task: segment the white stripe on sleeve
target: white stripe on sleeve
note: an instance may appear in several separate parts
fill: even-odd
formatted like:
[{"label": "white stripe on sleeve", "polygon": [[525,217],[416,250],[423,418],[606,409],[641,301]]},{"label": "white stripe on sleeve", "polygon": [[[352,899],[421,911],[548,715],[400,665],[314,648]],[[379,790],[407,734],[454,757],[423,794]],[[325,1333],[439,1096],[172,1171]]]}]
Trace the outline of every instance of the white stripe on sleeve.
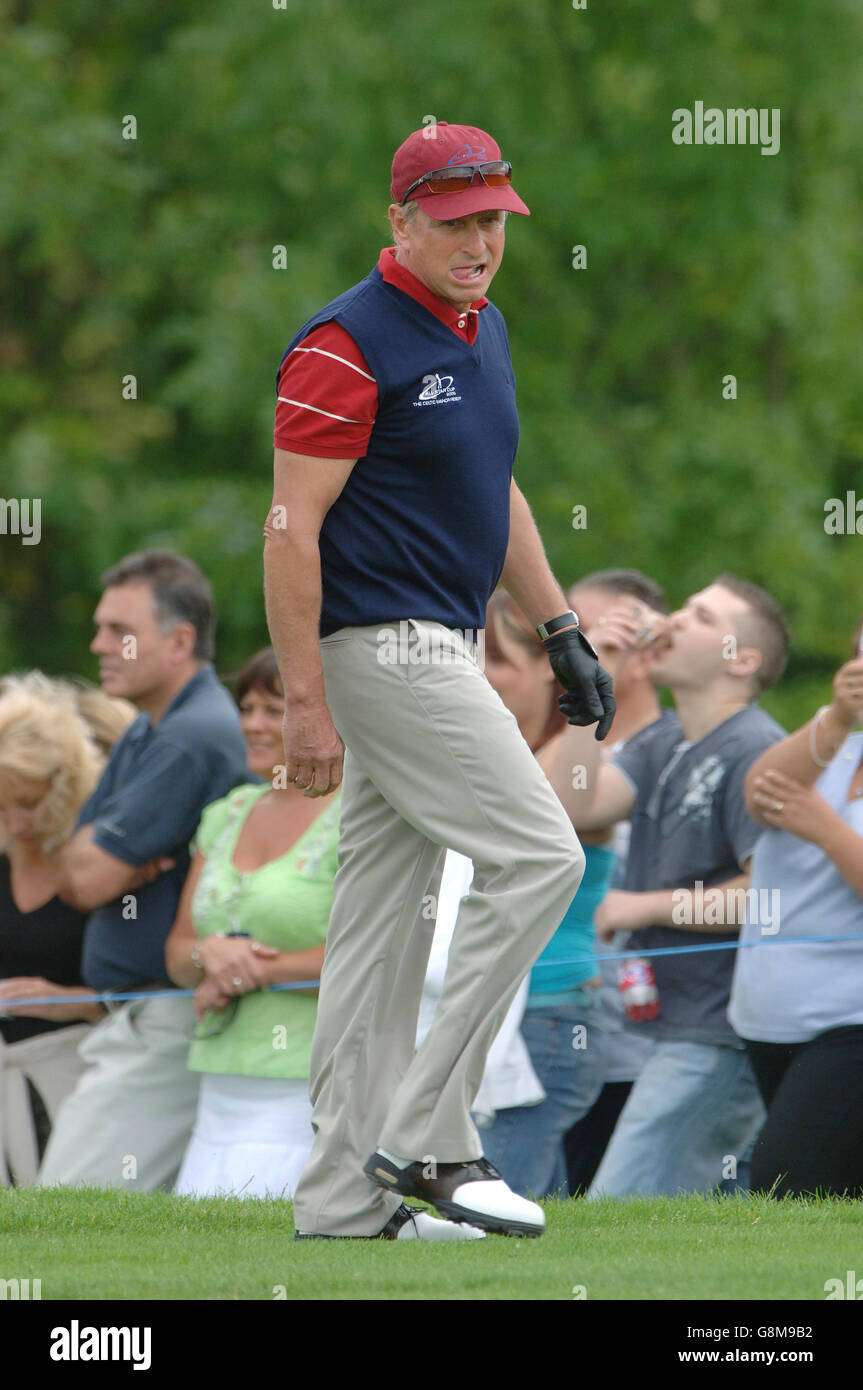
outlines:
[{"label": "white stripe on sleeve", "polygon": [[327,417],[349,423],[355,423],[364,425],[375,423],[370,421],[358,420],[332,413],[313,406],[309,404],[278,396],[278,401],[309,410]]},{"label": "white stripe on sleeve", "polygon": [[368,380],[376,384],[376,380],[374,377],[346,359],[330,352],[316,347],[298,347],[293,351],[302,352],[314,352],[326,356],[347,366]]}]

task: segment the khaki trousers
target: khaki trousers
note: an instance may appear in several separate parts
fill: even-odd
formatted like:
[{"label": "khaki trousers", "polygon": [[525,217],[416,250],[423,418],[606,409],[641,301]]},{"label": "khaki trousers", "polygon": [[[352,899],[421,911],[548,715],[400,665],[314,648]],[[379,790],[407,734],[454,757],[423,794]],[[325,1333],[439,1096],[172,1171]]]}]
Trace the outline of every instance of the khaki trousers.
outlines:
[{"label": "khaki trousers", "polygon": [[40,1186],[80,1185],[150,1191],[173,1186],[194,1124],[201,1075],[187,1070],[186,1064],[194,1021],[193,999],[165,997],[127,1002],[90,1030],[78,1053],[86,1068],[76,1087],[60,1107],[37,1179]]},{"label": "khaki trousers", "polygon": [[[380,627],[345,628],[321,641],[328,705],[346,748],[339,854],[311,1064],[314,1146],[295,1195],[296,1229],[324,1234],[375,1235],[401,1201],[373,1185],[362,1172],[363,1164],[379,1146],[399,1156],[442,1162],[465,1161],[482,1156],[482,1144],[469,1112],[482,1077],[488,1051],[520,982],[560,923],[583,875],[584,856],[572,826],[519,731],[517,722],[493,690],[461,635],[437,624],[408,620],[414,660],[386,660]],[[443,990],[432,1028],[415,1053],[417,1017],[434,926],[434,892],[447,846],[473,859],[474,880],[456,921]]]}]

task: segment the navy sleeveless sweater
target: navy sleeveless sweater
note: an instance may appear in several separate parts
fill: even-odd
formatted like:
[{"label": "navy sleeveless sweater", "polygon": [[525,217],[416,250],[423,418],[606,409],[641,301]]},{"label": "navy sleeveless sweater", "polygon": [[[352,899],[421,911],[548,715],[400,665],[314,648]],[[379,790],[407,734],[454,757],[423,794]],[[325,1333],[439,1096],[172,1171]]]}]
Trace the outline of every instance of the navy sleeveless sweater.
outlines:
[{"label": "navy sleeveless sweater", "polygon": [[500,576],[508,544],[511,476],[518,440],[515,384],[504,318],[491,303],[479,313],[476,342],[468,344],[412,297],[384,281],[376,266],[366,278],[313,315],[288,346],[285,357],[318,325],[335,319],[358,344],[378,385],[379,407],[366,455],[357,461],[339,498],[326,515],[320,537],[322,576],[321,637],[345,627],[389,623],[412,617],[464,629],[483,629],[488,600]]}]

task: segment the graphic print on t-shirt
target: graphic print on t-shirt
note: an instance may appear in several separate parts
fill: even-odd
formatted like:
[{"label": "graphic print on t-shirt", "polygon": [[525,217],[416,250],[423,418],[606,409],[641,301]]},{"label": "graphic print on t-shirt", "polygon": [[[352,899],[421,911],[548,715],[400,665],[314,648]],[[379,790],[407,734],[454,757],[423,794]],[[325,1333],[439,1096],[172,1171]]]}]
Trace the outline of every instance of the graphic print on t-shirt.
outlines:
[{"label": "graphic print on t-shirt", "polygon": [[690,815],[697,820],[707,819],[711,814],[715,790],[722,781],[726,770],[724,762],[717,755],[710,755],[690,771],[687,787],[679,807],[680,816]]}]

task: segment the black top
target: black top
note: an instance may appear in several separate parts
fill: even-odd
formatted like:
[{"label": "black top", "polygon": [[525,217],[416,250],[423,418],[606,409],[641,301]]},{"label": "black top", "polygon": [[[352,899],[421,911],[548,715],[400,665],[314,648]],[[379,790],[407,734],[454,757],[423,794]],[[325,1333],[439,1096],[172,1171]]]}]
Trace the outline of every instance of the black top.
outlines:
[{"label": "black top", "polygon": [[[22,913],[13,900],[10,864],[5,855],[0,855],[0,980],[15,977],[42,977],[54,984],[66,986],[82,986],[81,959],[86,916],[56,897],[34,911]],[[7,1018],[0,1018],[0,1034],[8,1044],[68,1025],[70,1021],[56,1022],[13,1015]]]}]

